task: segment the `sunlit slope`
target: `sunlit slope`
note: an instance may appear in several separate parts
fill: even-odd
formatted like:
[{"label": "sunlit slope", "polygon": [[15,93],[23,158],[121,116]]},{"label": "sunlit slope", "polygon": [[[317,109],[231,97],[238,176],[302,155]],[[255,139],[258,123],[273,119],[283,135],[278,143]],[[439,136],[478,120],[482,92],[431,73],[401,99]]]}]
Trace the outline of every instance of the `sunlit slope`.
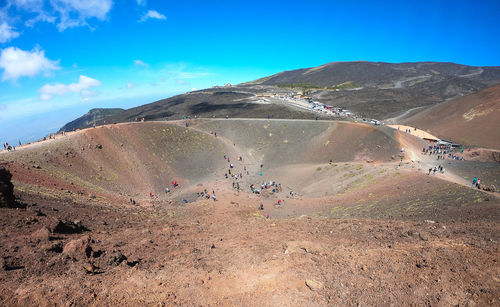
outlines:
[{"label": "sunlit slope", "polygon": [[63,181],[70,182],[77,186],[85,187],[99,191],[105,190],[126,195],[134,195],[151,191],[155,193],[162,191],[174,179],[184,186],[202,181],[213,172],[214,168],[223,163],[221,158],[225,146],[216,140],[213,136],[180,126],[163,123],[141,123],[139,124],[129,124],[113,125],[92,129],[83,130],[73,135],[16,152],[16,160],[28,164],[34,163],[40,166],[42,171]]},{"label": "sunlit slope", "polygon": [[378,128],[370,125],[353,123],[318,121],[259,120],[219,120],[200,123],[199,127],[204,130],[217,132],[221,136],[228,139],[257,162],[264,164],[264,167],[278,167],[291,164],[302,163],[313,163],[338,162],[374,160],[372,161],[389,161],[392,155],[397,154],[400,143],[396,140],[394,130],[383,127]]},{"label": "sunlit slope", "polygon": [[497,135],[500,130],[500,85],[496,85],[474,94],[434,106],[403,121],[408,124],[431,132],[439,137],[452,140],[463,144],[500,149],[500,137]]}]

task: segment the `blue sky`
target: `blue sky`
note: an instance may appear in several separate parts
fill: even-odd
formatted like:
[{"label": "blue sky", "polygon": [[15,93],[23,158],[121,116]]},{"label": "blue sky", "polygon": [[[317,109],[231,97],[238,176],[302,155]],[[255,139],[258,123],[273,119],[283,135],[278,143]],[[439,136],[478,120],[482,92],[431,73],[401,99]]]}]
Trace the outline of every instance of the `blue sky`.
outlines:
[{"label": "blue sky", "polygon": [[498,34],[500,15],[500,1],[322,1],[215,1],[91,0],[0,0],[0,140],[25,142],[41,137],[95,107],[131,107],[192,90],[230,83],[234,84],[255,79],[281,71],[320,65],[328,62],[361,60],[393,62],[422,61],[444,61],[479,66],[500,66],[500,41]]}]

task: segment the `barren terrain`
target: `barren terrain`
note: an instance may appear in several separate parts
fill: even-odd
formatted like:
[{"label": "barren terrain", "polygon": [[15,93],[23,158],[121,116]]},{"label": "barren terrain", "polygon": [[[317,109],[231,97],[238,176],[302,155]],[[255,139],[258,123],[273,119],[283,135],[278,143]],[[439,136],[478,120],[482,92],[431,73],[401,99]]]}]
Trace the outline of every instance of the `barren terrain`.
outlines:
[{"label": "barren terrain", "polygon": [[420,128],[423,128],[441,138],[450,139],[465,145],[485,147],[492,149],[500,149],[500,137],[497,135],[500,130],[500,85],[496,85],[474,94],[440,104],[412,116],[403,121],[409,125]]},{"label": "barren terrain", "polygon": [[[0,163],[12,173],[19,208],[0,208],[0,285],[0,305],[16,306],[37,305],[124,305],[195,305],[298,306],[357,305],[465,305],[492,306],[500,304],[499,228],[500,216],[498,194],[470,187],[472,176],[482,177],[484,185],[498,184],[500,169],[494,162],[437,160],[420,152],[426,144],[415,136],[389,128],[356,123],[307,120],[230,120],[197,120],[166,122],[126,123],[82,130],[56,139],[21,147],[16,152],[0,153]],[[443,164],[447,171],[428,175],[428,168]],[[276,181],[276,187],[262,188],[261,184]],[[205,190],[217,200],[199,195]],[[252,194],[251,183],[260,191]]]}]

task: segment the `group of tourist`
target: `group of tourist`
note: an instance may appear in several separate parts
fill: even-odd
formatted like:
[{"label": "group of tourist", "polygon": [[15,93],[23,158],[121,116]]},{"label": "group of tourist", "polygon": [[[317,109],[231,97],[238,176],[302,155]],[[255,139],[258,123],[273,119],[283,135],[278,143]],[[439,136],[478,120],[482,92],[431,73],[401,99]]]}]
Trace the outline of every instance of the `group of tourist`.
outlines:
[{"label": "group of tourist", "polygon": [[[460,155],[454,153],[454,149],[453,148],[443,147],[437,145],[431,146],[433,145],[429,145],[428,148],[424,147],[422,151],[423,154],[426,155],[428,154],[430,156],[435,155],[437,158],[437,160],[444,160],[448,158],[448,159],[457,160],[466,160],[462,157],[464,156],[458,156]],[[463,147],[460,152],[463,153]]]},{"label": "group of tourist", "polygon": [[440,165],[437,167],[429,168],[428,176],[429,175],[432,173],[435,175],[438,170],[440,173],[444,173],[444,168]]}]

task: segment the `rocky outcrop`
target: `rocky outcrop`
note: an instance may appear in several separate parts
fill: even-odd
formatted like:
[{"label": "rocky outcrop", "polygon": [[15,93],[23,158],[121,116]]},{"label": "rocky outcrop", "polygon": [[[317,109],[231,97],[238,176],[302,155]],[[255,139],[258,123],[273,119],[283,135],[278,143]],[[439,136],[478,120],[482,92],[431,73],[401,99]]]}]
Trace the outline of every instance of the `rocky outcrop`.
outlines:
[{"label": "rocky outcrop", "polygon": [[63,251],[62,251],[64,255],[69,256],[76,259],[84,259],[90,257],[92,250],[91,246],[90,245],[90,241],[91,241],[89,236],[83,236],[83,237],[69,241],[64,247]]},{"label": "rocky outcrop", "polygon": [[0,207],[15,207],[15,198],[13,193],[14,187],[11,181],[12,175],[5,167],[1,166],[0,167]]},{"label": "rocky outcrop", "polygon": [[77,220],[73,221],[68,221],[64,222],[60,220],[58,220],[56,224],[52,227],[52,231],[53,233],[66,234],[76,234],[81,233],[85,231],[89,231],[89,229],[82,225],[81,221]]}]

